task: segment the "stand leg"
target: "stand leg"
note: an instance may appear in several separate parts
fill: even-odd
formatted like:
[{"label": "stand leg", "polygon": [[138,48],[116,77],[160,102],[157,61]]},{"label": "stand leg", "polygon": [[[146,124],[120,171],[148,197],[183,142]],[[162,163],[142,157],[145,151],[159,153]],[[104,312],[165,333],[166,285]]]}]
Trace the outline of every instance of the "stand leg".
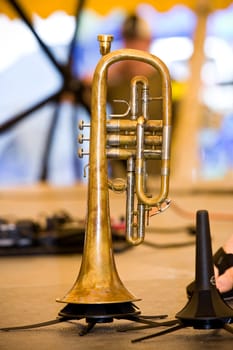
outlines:
[{"label": "stand leg", "polygon": [[224,329],[229,332],[233,334],[233,327],[232,327],[228,324],[224,324],[223,329]]},{"label": "stand leg", "polygon": [[10,327],[5,328],[1,328],[0,331],[6,331],[23,330],[36,328],[43,327],[59,323],[64,322],[68,320],[69,319],[61,317],[54,320],[47,321],[39,323],[22,326]]},{"label": "stand leg", "polygon": [[135,339],[130,342],[134,343],[139,342],[143,340],[150,339],[156,337],[173,332],[177,330],[181,329],[185,327],[184,325],[179,324],[175,326],[153,334],[150,334],[150,335],[138,338]]},{"label": "stand leg", "polygon": [[[140,317],[128,318],[127,319],[135,322],[144,324],[144,326],[139,326],[133,327],[133,326],[125,328],[120,329],[119,332],[124,332],[137,330],[141,330],[151,328],[153,328],[165,326],[172,326],[175,324],[177,324],[177,320],[173,320],[167,321],[162,322],[150,321],[150,319],[157,319],[160,317],[158,316],[150,316],[149,315],[148,320],[146,316],[138,316]],[[162,317],[159,319],[164,318],[166,317]]]},{"label": "stand leg", "polygon": [[81,336],[83,336],[90,332],[94,327],[96,323],[97,322],[89,322],[87,326],[82,329],[79,334]]}]

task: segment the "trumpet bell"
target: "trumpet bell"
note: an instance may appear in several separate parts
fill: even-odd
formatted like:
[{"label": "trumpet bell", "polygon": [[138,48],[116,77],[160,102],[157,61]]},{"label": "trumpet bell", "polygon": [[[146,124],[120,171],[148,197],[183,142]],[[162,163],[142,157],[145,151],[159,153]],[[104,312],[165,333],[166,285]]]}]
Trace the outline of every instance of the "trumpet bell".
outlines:
[{"label": "trumpet bell", "polygon": [[[59,312],[59,316],[77,319],[86,318],[86,321],[91,323],[95,322],[112,322],[114,318],[123,318],[136,315],[140,313],[139,309],[131,302],[139,300],[126,289],[119,277],[116,268],[112,251],[112,244],[110,234],[110,227],[104,219],[102,225],[102,230],[98,233],[93,229],[91,224],[89,223],[86,236],[84,254],[79,274],[76,281],[70,291],[62,298],[56,301],[63,303],[69,303]],[[93,242],[99,239],[105,243],[93,247]]]},{"label": "trumpet bell", "polygon": [[[101,221],[101,230],[95,230],[92,224],[92,220],[88,220],[82,262],[79,274],[75,283],[68,293],[62,298],[56,301],[68,304],[59,312],[59,316],[77,319],[86,318],[86,321],[91,323],[96,322],[112,322],[113,318],[122,318],[136,315],[140,313],[139,309],[131,302],[139,300],[127,290],[120,279],[116,269],[114,258],[112,250],[111,228],[108,220],[103,217]],[[97,244],[97,241],[101,241],[103,244]],[[91,213],[96,217],[96,212]]]},{"label": "trumpet bell", "polygon": [[84,275],[79,275],[79,276],[76,282],[69,292],[62,298],[56,300],[59,302],[78,304],[118,303],[138,301],[139,299],[132,295],[125,287],[119,278],[112,272],[108,279],[102,283],[100,287],[96,286],[96,280],[94,284],[89,282],[89,278]]},{"label": "trumpet bell", "polygon": [[[61,299],[56,301],[77,304],[116,303],[129,302],[138,300],[125,288],[119,277],[116,267],[113,252],[112,237],[108,202],[105,189],[102,193],[104,196],[98,204],[97,206],[95,202],[93,206],[93,198],[89,199],[89,204],[90,208],[88,212],[88,218],[86,228],[84,247],[82,261],[78,277],[70,291]],[[93,196],[93,192],[89,192],[89,196]],[[103,215],[104,212],[107,216]]]},{"label": "trumpet bell", "polygon": [[[87,267],[85,263],[81,266],[81,269],[77,279],[70,291],[62,298],[56,300],[59,302],[77,304],[122,303],[137,301],[140,300],[130,293],[123,284],[119,277],[113,260],[113,256],[109,256],[107,260],[108,262],[106,265],[106,258],[104,264],[105,267],[103,272],[103,267],[99,268],[92,260],[92,268]],[[87,259],[82,261],[87,262]]]}]

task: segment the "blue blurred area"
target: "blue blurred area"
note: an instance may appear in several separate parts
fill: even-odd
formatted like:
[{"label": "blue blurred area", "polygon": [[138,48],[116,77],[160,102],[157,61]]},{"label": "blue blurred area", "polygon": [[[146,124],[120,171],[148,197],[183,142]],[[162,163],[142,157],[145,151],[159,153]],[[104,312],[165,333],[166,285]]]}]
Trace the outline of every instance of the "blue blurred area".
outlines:
[{"label": "blue blurred area", "polygon": [[225,40],[232,44],[233,38],[233,2],[228,8],[216,11],[209,16],[207,24],[207,34],[209,35],[216,36]]},{"label": "blue blurred area", "polygon": [[[0,135],[0,185],[10,185],[29,184],[39,180],[42,164],[42,158],[45,148],[46,140],[48,132],[56,106],[54,103],[50,103],[30,114],[22,121],[13,127],[9,132],[5,132]],[[0,94],[3,98],[0,101],[0,116],[1,122],[7,121],[16,114],[22,112],[56,92],[60,89],[62,82],[61,77],[41,51],[39,51],[21,58],[16,64],[1,73],[0,86]],[[77,181],[77,172],[74,171],[73,164],[77,149],[75,145],[77,139],[78,127],[74,131],[72,121],[72,116],[74,112],[70,104],[65,102],[60,104],[59,111],[59,119],[52,147],[52,152],[49,169],[49,176],[48,180],[57,185],[68,185]],[[89,122],[89,117],[81,107],[75,107],[76,119],[83,119]],[[84,160],[79,160],[80,170],[78,173],[78,179],[82,179],[83,173],[83,164]],[[68,51],[65,47],[58,47],[58,51]]]},{"label": "blue blurred area", "polygon": [[205,179],[220,179],[226,176],[229,169],[233,170],[233,155],[232,151],[233,147],[233,114],[223,116],[219,129],[212,127],[202,129],[199,134],[199,142],[200,160],[202,165],[200,170],[201,176]]}]

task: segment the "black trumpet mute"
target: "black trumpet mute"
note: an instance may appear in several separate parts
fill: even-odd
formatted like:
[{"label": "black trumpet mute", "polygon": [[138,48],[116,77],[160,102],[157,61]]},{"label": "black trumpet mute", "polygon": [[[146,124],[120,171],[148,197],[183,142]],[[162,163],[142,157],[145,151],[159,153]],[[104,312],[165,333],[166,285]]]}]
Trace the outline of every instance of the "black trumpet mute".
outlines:
[{"label": "black trumpet mute", "polygon": [[215,284],[214,269],[212,251],[210,229],[208,212],[205,210],[198,210],[196,216],[196,258],[195,279],[193,292],[189,300],[183,309],[176,314],[176,318],[185,326],[191,326],[196,329],[216,329],[223,328],[225,324],[233,322],[233,309],[224,302]]}]

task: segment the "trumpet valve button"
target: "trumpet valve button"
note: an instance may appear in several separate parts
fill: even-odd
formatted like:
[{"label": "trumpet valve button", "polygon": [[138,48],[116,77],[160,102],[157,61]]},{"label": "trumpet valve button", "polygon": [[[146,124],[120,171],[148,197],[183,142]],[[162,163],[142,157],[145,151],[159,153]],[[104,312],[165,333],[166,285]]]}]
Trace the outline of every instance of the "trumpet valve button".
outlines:
[{"label": "trumpet valve button", "polygon": [[84,135],[82,134],[81,133],[78,137],[78,141],[81,145],[83,143],[84,139]]},{"label": "trumpet valve button", "polygon": [[90,124],[85,124],[84,120],[81,120],[79,123],[79,129],[82,130],[86,127],[90,127]]},{"label": "trumpet valve button", "polygon": [[83,158],[83,157],[84,153],[83,155],[84,152],[82,148],[81,147],[78,151],[78,154],[79,158]]},{"label": "trumpet valve button", "polygon": [[82,147],[81,149],[80,147],[80,149],[78,149],[78,154],[79,158],[83,158],[83,156],[88,155],[89,155],[89,152],[85,152]]}]

